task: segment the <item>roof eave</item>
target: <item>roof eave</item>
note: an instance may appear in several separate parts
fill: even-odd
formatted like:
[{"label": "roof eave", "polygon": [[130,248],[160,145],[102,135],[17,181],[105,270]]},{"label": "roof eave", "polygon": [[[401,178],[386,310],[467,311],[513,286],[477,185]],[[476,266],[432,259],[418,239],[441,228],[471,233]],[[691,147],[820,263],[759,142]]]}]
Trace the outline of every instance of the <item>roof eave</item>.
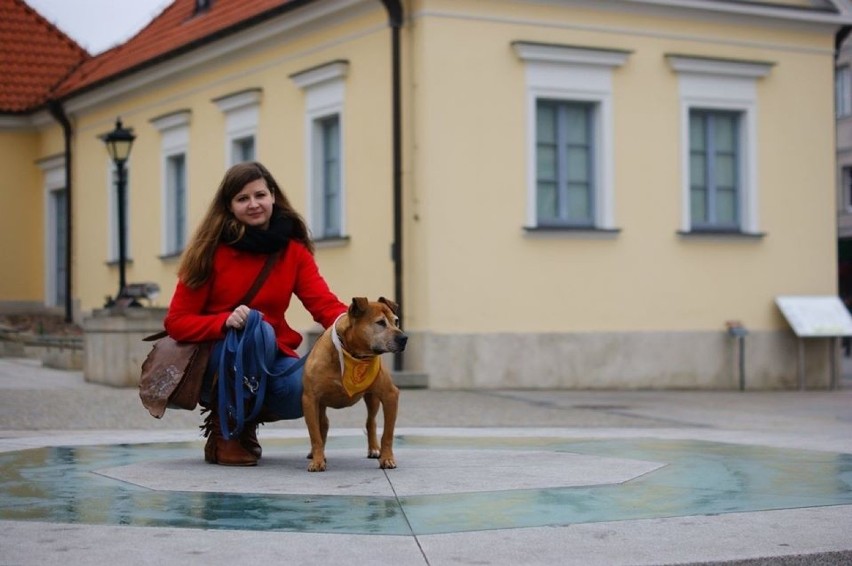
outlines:
[{"label": "roof eave", "polygon": [[781,5],[768,2],[740,0],[623,0],[632,4],[644,4],[665,7],[678,8],[746,16],[770,17],[775,19],[795,21],[806,23],[825,24],[838,26],[852,24],[852,13],[842,8],[834,0],[827,0],[824,6],[811,6]]},{"label": "roof eave", "polygon": [[87,93],[161,64],[192,52],[207,45],[236,34],[259,24],[270,18],[282,15],[317,1],[318,0],[293,0],[286,3],[241,21],[203,37],[185,44],[103,78],[99,80],[68,91],[57,97],[58,101],[62,102]]}]

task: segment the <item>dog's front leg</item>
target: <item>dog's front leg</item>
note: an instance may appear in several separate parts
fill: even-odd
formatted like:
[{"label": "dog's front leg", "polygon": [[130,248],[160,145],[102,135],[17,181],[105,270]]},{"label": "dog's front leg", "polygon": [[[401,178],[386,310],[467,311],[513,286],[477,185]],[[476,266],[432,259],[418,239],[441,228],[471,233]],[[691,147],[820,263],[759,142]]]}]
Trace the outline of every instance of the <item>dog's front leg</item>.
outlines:
[{"label": "dog's front leg", "polygon": [[321,430],[321,413],[318,401],[305,390],[302,397],[303,412],[311,443],[311,452],[310,456],[311,460],[307,468],[309,472],[325,471],[326,465],[324,450],[323,436]]},{"label": "dog's front leg", "polygon": [[367,407],[367,412],[366,429],[368,441],[368,458],[380,458],[380,449],[377,434],[377,429],[376,418],[380,404],[379,398],[374,393],[368,392],[364,395],[364,400]]},{"label": "dog's front leg", "polygon": [[319,406],[319,417],[321,440],[323,448],[327,444],[327,440],[329,429],[329,420],[327,414],[327,407],[323,406]]},{"label": "dog's front leg", "polygon": [[393,451],[394,430],[398,407],[399,394],[399,390],[395,385],[391,384],[391,388],[381,397],[382,410],[384,418],[384,427],[381,442],[381,449],[379,457],[380,468],[385,469],[392,469],[397,467]]}]

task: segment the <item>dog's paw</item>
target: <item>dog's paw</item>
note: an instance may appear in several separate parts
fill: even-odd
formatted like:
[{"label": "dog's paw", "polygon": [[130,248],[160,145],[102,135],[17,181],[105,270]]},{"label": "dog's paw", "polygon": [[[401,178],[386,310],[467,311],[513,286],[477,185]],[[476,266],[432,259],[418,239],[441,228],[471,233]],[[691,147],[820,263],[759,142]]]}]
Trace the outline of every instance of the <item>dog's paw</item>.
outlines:
[{"label": "dog's paw", "polygon": [[380,459],[380,469],[396,469],[397,465],[394,458],[390,457],[391,458],[384,458]]},{"label": "dog's paw", "polygon": [[323,460],[319,462],[312,460],[307,467],[307,471],[312,472],[321,472],[326,471],[326,462],[327,461]]},{"label": "dog's paw", "polygon": [[380,456],[380,450],[378,449],[368,449],[368,456],[366,457],[373,459],[378,459]]}]

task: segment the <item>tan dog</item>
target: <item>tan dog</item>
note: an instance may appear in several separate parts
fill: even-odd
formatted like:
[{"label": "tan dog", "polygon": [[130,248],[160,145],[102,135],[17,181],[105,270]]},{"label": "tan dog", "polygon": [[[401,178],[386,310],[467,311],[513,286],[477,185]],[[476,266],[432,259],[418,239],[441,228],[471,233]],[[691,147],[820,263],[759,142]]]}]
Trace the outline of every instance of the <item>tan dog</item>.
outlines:
[{"label": "tan dog", "polygon": [[[303,412],[311,443],[309,472],[326,470],[325,446],[330,424],[325,409],[350,407],[363,397],[367,406],[368,457],[379,459],[380,469],[396,468],[393,450],[393,437],[398,405],[399,390],[393,382],[380,357],[382,353],[403,351],[408,338],[398,326],[398,304],[382,297],[376,302],[370,302],[365,297],[353,298],[347,312],[319,337],[307,358],[303,374]],[[376,429],[376,416],[381,403],[384,422],[381,446],[378,441]]]}]

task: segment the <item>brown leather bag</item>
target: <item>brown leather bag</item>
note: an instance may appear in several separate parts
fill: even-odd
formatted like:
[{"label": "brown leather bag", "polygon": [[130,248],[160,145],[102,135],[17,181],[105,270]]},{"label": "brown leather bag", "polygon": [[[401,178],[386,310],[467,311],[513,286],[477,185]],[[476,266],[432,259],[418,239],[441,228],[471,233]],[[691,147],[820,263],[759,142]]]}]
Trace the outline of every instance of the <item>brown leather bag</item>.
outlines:
[{"label": "brown leather bag", "polygon": [[167,408],[193,410],[197,405],[212,346],[212,342],[178,342],[166,335],[154,343],[153,348],[143,363],[139,387],[139,393],[142,403],[153,417],[161,418]]},{"label": "brown leather bag", "polygon": [[[164,330],[143,339],[147,341],[156,340],[151,351],[142,364],[139,388],[139,394],[143,405],[154,418],[161,418],[167,408],[194,410],[197,406],[212,347],[214,342],[179,342],[170,337]],[[251,301],[271,271],[281,252],[277,252],[270,255],[252,286],[238,304],[245,304]]]}]

